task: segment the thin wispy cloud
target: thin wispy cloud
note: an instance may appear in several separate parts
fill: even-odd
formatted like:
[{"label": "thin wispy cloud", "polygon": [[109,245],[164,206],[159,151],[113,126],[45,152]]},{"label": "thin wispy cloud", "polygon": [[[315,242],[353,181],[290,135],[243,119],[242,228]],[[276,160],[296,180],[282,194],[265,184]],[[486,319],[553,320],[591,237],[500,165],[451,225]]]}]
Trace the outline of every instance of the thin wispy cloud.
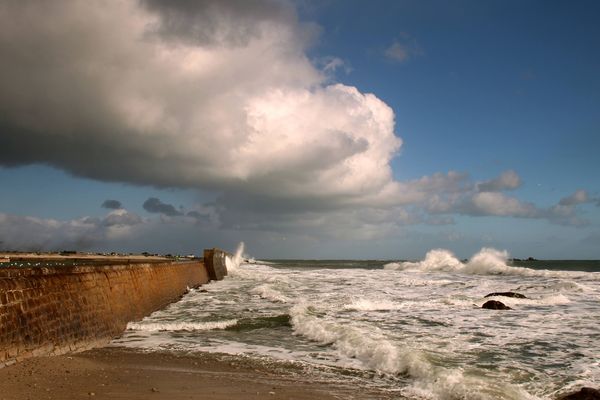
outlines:
[{"label": "thin wispy cloud", "polygon": [[394,62],[400,63],[404,63],[416,57],[421,56],[425,53],[416,40],[409,35],[405,33],[400,35],[400,37],[396,39],[385,49],[384,54],[386,58]]}]

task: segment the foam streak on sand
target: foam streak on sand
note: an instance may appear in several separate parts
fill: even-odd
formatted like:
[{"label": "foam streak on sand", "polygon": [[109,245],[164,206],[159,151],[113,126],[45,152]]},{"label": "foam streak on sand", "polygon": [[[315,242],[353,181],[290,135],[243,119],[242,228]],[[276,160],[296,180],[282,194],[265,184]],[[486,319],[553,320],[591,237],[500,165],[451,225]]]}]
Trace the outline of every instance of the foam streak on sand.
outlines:
[{"label": "foam streak on sand", "polygon": [[[233,268],[227,279],[210,284],[205,291],[191,291],[183,300],[135,325],[115,345],[158,349],[171,348],[222,351],[298,362],[342,372],[326,376],[348,386],[348,376],[354,376],[356,386],[376,388],[411,398],[439,400],[513,400],[550,399],[561,393],[585,385],[594,387],[600,378],[597,356],[600,352],[600,272],[591,272],[532,269],[508,265],[508,252],[484,248],[464,263],[447,250],[431,250],[422,261],[409,262],[307,261],[237,264],[233,260],[240,259],[243,249],[231,261]],[[481,310],[487,293],[517,291],[527,298],[497,298],[511,307],[511,311]],[[223,329],[177,330],[178,324],[206,327],[215,321],[234,321],[238,323]],[[143,326],[165,327],[165,322],[172,330],[144,331]]]},{"label": "foam streak on sand", "polygon": [[197,331],[221,329],[225,329],[236,325],[238,321],[234,319],[233,320],[206,322],[199,322],[195,323],[189,322],[169,322],[156,323],[140,322],[132,322],[128,324],[127,329],[130,330],[135,330],[149,332],[172,331]]}]

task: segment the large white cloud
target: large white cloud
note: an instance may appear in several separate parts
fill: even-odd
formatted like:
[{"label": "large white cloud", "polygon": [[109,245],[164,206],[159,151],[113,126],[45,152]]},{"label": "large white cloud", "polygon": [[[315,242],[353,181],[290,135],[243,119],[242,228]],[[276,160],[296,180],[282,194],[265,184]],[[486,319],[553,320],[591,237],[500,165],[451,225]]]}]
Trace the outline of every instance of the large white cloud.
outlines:
[{"label": "large white cloud", "polygon": [[0,4],[0,110],[0,126],[3,132],[0,142],[0,164],[15,165],[36,162],[52,164],[78,175],[107,180],[177,187],[198,187],[261,193],[272,197],[357,198],[383,190],[393,182],[389,162],[402,143],[394,134],[394,112],[375,96],[341,84],[327,85],[327,77],[312,65],[304,53],[313,28],[299,23],[290,4],[277,1],[253,1],[234,4],[219,1],[185,2],[138,2],[130,0],[115,2],[62,1],[50,2],[11,1]]},{"label": "large white cloud", "polygon": [[[342,61],[331,56],[320,70],[307,56],[307,50],[319,28],[299,21],[291,4],[284,0],[112,1],[57,0],[50,2],[11,0],[0,2],[0,167],[42,163],[93,179],[148,185],[207,189],[216,192],[216,202],[185,213],[153,199],[146,207],[161,214],[160,223],[219,224],[225,229],[245,229],[373,238],[404,225],[420,223],[443,224],[452,222],[451,214],[544,218],[566,224],[578,223],[573,206],[581,202],[582,196],[565,199],[569,204],[544,210],[500,192],[518,188],[522,181],[514,170],[478,184],[459,172],[440,173],[405,182],[394,181],[390,162],[403,143],[394,133],[394,111],[374,95],[332,81],[330,74]],[[21,232],[37,232],[34,241],[47,247],[58,246],[51,237],[61,230],[61,243],[72,243],[78,236],[90,242],[133,229],[138,217],[119,211],[102,220],[82,219],[59,221],[2,215],[6,237],[18,237]],[[24,229],[8,231],[19,224]]]}]

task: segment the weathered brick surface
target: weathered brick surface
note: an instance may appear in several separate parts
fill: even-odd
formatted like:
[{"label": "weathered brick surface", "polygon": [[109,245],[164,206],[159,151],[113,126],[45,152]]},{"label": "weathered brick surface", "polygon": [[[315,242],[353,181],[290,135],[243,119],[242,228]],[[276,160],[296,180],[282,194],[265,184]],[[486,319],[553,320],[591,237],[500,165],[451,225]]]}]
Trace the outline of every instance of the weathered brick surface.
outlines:
[{"label": "weathered brick surface", "polygon": [[39,268],[22,269],[12,268],[0,269],[0,366],[11,364],[27,357],[83,350],[103,344],[122,333],[128,322],[139,319],[182,297],[188,287],[196,287],[209,281],[208,273],[202,262],[166,263],[100,266]]}]

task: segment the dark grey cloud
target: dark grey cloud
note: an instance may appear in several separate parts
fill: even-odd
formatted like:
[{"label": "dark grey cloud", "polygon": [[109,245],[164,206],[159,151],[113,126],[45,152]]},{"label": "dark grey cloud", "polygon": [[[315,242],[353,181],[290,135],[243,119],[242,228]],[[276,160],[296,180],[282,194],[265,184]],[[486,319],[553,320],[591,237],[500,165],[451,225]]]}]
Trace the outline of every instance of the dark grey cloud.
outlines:
[{"label": "dark grey cloud", "polygon": [[167,39],[202,45],[244,46],[248,44],[251,39],[261,35],[262,23],[295,25],[296,21],[295,9],[287,1],[272,0],[142,0],[141,3],[160,17],[157,25],[151,28],[150,32],[161,36]]},{"label": "dark grey cloud", "polygon": [[117,200],[107,199],[102,203],[101,207],[108,209],[112,209],[115,210],[120,209],[122,208],[122,204],[121,202]]},{"label": "dark grey cloud", "polygon": [[158,198],[151,197],[146,200],[143,204],[143,208],[150,213],[159,213],[164,215],[173,217],[174,216],[181,216],[185,214],[181,211],[177,210],[174,206],[170,204],[164,203]]}]

